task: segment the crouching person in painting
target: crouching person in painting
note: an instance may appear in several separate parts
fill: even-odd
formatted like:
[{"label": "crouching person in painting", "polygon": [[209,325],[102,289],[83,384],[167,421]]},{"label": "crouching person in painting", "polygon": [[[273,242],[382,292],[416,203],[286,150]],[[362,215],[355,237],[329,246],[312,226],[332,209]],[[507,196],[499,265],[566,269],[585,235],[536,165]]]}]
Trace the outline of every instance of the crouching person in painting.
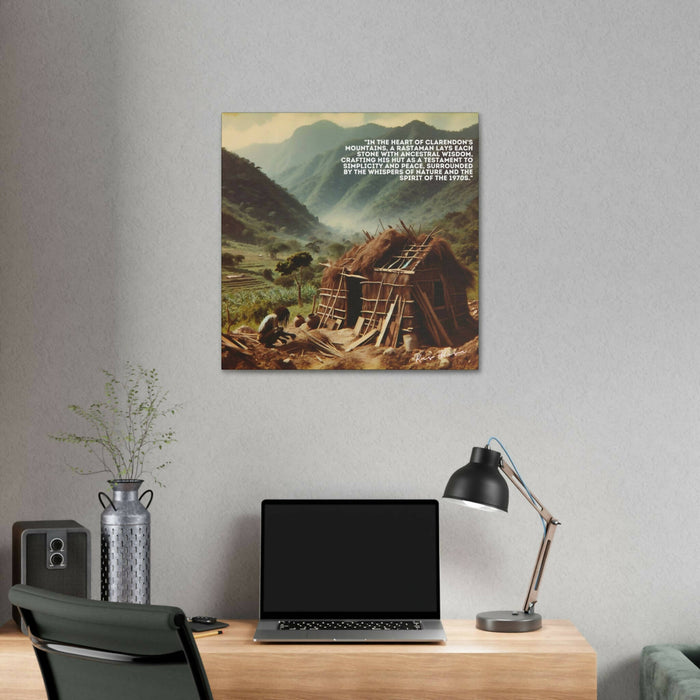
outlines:
[{"label": "crouching person in painting", "polygon": [[296,338],[295,334],[286,332],[284,328],[285,323],[289,320],[289,311],[285,306],[280,306],[275,309],[273,313],[267,315],[262,321],[258,329],[258,340],[267,347],[272,347],[279,339],[283,345],[289,339]]}]

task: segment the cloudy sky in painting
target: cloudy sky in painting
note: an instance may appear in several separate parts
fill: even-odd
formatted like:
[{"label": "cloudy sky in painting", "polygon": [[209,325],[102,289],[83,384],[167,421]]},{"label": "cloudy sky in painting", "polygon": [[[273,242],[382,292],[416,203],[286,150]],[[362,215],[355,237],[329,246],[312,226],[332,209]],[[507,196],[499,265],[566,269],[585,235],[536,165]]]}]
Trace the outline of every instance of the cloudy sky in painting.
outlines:
[{"label": "cloudy sky in painting", "polygon": [[478,122],[478,113],[222,113],[222,146],[231,152],[254,143],[279,143],[290,137],[297,128],[325,119],[332,121],[343,127],[359,126],[366,123],[372,122],[389,127],[399,126],[417,119],[444,130],[457,131]]}]

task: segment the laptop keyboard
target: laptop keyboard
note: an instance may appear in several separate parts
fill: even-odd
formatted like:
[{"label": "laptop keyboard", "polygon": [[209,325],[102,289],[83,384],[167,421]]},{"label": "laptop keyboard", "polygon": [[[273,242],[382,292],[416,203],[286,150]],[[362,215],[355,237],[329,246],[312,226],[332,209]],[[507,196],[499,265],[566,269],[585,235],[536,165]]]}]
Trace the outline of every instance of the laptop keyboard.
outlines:
[{"label": "laptop keyboard", "polygon": [[422,626],[420,620],[288,620],[279,622],[278,629],[295,631],[308,630],[355,630],[366,631],[371,630],[386,631],[409,630],[421,630]]}]

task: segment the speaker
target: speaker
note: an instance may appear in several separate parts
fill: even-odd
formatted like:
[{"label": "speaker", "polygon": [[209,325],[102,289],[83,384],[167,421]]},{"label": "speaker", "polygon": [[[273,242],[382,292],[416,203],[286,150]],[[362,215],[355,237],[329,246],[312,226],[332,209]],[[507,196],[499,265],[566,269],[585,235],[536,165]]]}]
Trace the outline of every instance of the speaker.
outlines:
[{"label": "speaker", "polygon": [[[74,520],[47,520],[14,522],[12,532],[12,584],[25,584],[68,595],[90,598],[90,532]],[[18,609],[13,605],[13,619],[25,632]]]}]

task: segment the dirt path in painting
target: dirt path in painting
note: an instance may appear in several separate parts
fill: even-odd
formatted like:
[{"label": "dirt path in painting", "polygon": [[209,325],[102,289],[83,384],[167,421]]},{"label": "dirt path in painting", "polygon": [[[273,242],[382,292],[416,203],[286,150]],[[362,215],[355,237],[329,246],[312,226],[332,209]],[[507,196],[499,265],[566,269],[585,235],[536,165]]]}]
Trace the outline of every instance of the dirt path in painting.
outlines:
[{"label": "dirt path in painting", "polygon": [[357,339],[352,329],[330,330],[317,330],[297,329],[290,325],[285,329],[297,336],[286,344],[267,348],[257,341],[257,335],[251,328],[242,328],[233,333],[222,336],[222,369],[321,369],[334,370],[357,369],[378,370],[383,369],[406,370],[429,369],[477,369],[479,362],[479,340],[478,336],[456,347],[425,347],[409,350],[402,346],[397,348],[376,347],[372,341],[348,351],[347,347],[353,344]]}]

